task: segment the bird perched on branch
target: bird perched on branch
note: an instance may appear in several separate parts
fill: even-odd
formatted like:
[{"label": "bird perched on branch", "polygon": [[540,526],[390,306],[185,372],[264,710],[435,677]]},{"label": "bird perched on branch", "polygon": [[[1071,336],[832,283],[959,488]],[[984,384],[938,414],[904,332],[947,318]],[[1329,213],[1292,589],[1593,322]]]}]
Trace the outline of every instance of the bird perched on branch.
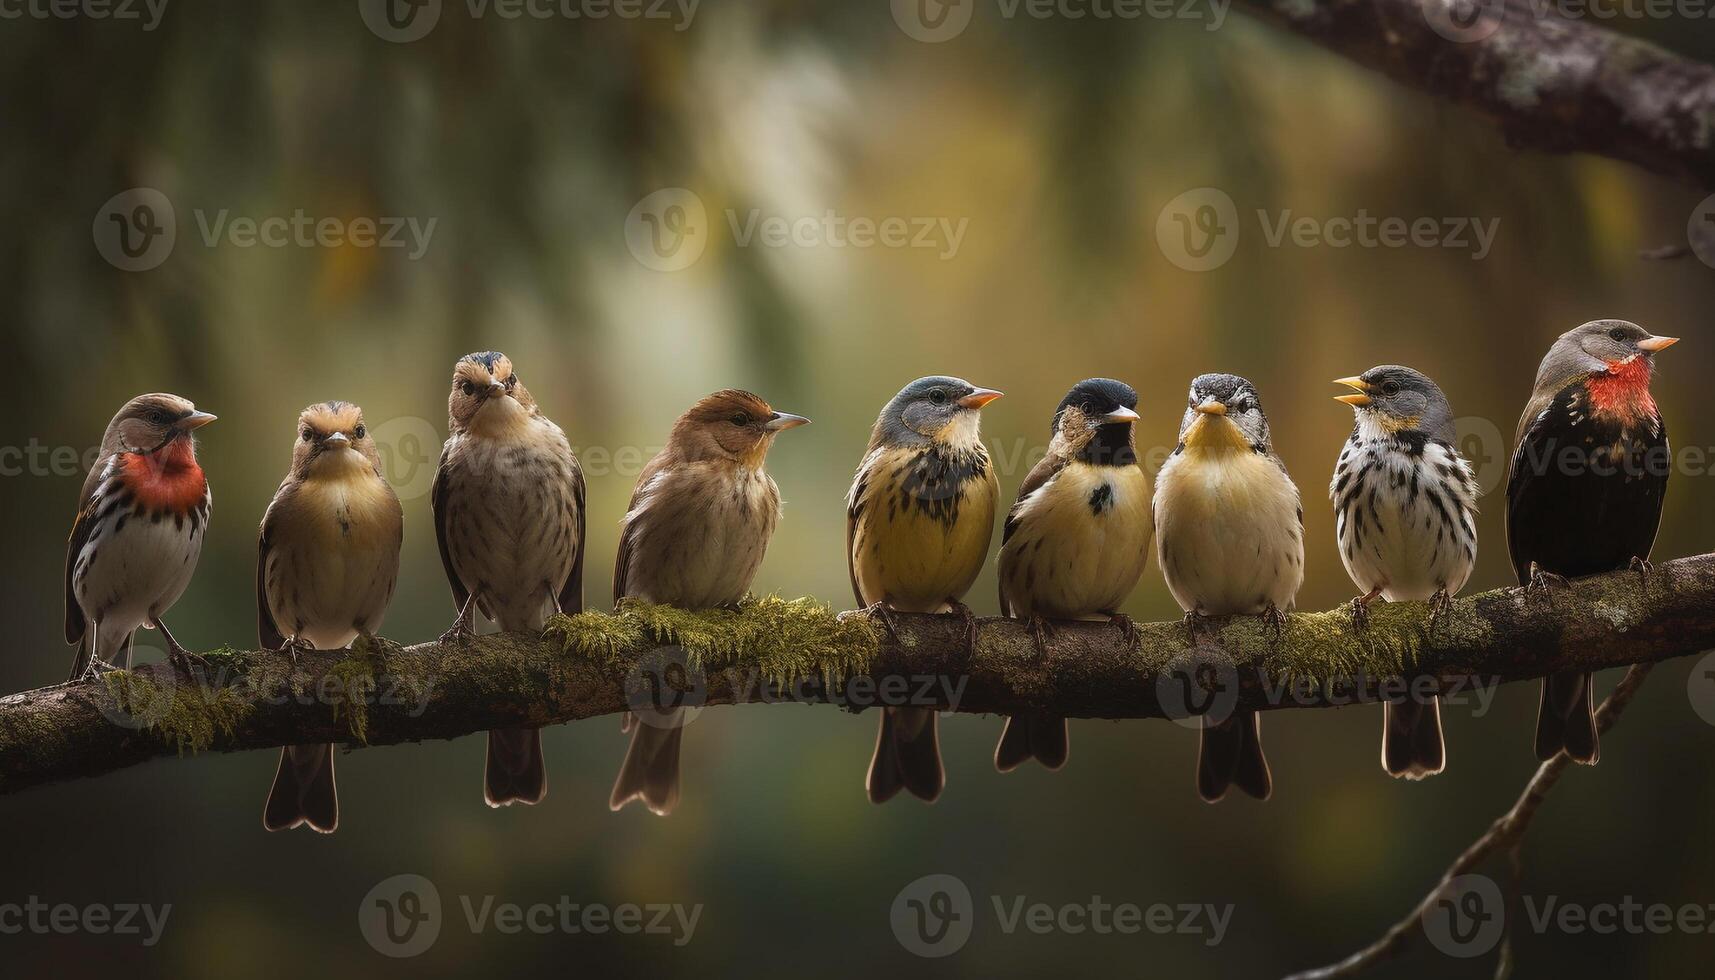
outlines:
[{"label": "bird perched on branch", "polygon": [[[1453,444],[1457,436],[1451,406],[1441,389],[1425,375],[1404,366],[1386,365],[1336,382],[1354,390],[1334,398],[1354,408],[1355,428],[1340,453],[1329,488],[1337,519],[1337,539],[1343,564],[1362,594],[1352,601],[1352,614],[1360,629],[1368,620],[1368,605],[1380,596],[1387,601],[1428,600],[1431,623],[1451,610],[1451,600],[1470,576],[1476,557],[1477,486],[1471,468]],[[1438,698],[1407,697],[1385,703],[1381,761],[1388,775],[1417,780],[1444,770],[1445,752]]]},{"label": "bird perched on branch", "polygon": [[[1271,445],[1267,420],[1251,382],[1229,374],[1205,374],[1193,380],[1176,447],[1158,475],[1154,504],[1159,559],[1169,590],[1184,611],[1194,638],[1202,615],[1260,615],[1277,631],[1283,627],[1304,577],[1302,510],[1298,491]],[[1222,720],[1204,715],[1196,785],[1203,800],[1217,802],[1234,782],[1253,798],[1268,799],[1273,785],[1260,740],[1260,719],[1255,711],[1239,711]]]},{"label": "bird perched on branch", "polygon": [[[1039,652],[1045,654],[1049,620],[1107,619],[1120,624],[1130,642],[1135,628],[1118,609],[1139,579],[1148,559],[1152,526],[1150,487],[1135,455],[1134,428],[1138,395],[1128,384],[1108,379],[1090,379],[1073,386],[1056,409],[1047,455],[1027,475],[1004,525],[999,561],[1000,613],[1028,620]],[[1033,757],[1053,771],[1067,760],[1069,739],[1066,719],[1049,711],[1008,718],[995,753],[996,769],[1007,772]]]},{"label": "bird perched on branch", "polygon": [[[1650,391],[1655,354],[1677,342],[1678,338],[1654,336],[1636,324],[1620,320],[1596,320],[1561,335],[1541,363],[1531,398],[1521,415],[1509,469],[1506,523],[1510,555],[1518,580],[1538,595],[1546,595],[1550,583],[1630,566],[1649,576],[1648,557],[1656,534],[1671,463],[1665,425]],[[1545,761],[1563,750],[1577,763],[1595,764],[1600,754],[1589,674],[1570,672],[1544,678],[1535,742],[1536,755]]]},{"label": "bird perched on branch", "polygon": [[[981,570],[987,554],[998,497],[998,483],[980,433],[979,410],[1002,394],[952,377],[923,377],[906,386],[882,409],[848,496],[847,553],[855,599],[892,629],[891,612],[956,613],[965,619],[968,642],[974,646],[975,618],[961,600]],[[876,748],[865,783],[870,800],[883,803],[903,788],[927,802],[937,799],[945,783],[933,706],[883,707]]]},{"label": "bird perched on branch", "polygon": [[[361,636],[372,644],[397,583],[404,519],[398,498],[381,473],[379,454],[358,406],[339,400],[308,406],[299,416],[290,469],[263,516],[259,536],[256,580],[259,640],[263,648],[285,650],[295,659],[299,649],[341,650]],[[264,813],[264,828],[274,832],[306,825],[323,834],[337,829],[338,809],[332,744],[284,747]]]},{"label": "bird perched on branch", "polygon": [[207,480],[196,459],[193,431],[216,419],[178,395],[159,393],[134,397],[112,418],[80,494],[78,511],[69,537],[65,570],[65,635],[68,643],[79,645],[70,679],[93,678],[99,671],[130,667],[133,634],[138,627],[160,629],[172,662],[183,670],[196,658],[177,642],[160,618],[183,594],[195,570],[210,513],[211,497]]},{"label": "bird perched on branch", "polygon": [[[776,411],[756,394],[728,388],[703,398],[676,420],[665,448],[644,467],[624,518],[615,568],[613,593],[616,607],[625,597],[692,610],[737,606],[752,583],[780,516],[778,487],[762,466],[778,432],[808,423],[805,417]],[[639,703],[625,718],[633,736],[608,802],[614,811],[637,799],[658,816],[670,813],[679,796],[679,762],[685,715],[684,707]]]},{"label": "bird perched on branch", "polygon": [[[442,641],[463,642],[471,636],[478,611],[506,631],[540,632],[550,614],[582,612],[585,529],[585,486],[581,468],[562,430],[543,414],[503,353],[487,351],[467,355],[455,363],[449,400],[450,437],[444,446],[432,489],[432,503],[440,552],[459,613]],[[491,806],[538,803],[546,794],[546,776],[539,729],[515,728],[490,731],[485,769],[485,801]]]}]

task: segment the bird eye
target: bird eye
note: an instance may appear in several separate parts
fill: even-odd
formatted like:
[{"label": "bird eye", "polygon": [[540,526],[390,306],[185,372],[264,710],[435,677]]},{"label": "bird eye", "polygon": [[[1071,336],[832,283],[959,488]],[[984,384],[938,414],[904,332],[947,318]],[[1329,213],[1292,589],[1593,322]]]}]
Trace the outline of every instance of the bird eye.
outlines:
[{"label": "bird eye", "polygon": [[948,399],[947,392],[941,388],[933,388],[929,393],[929,399],[932,404],[939,405],[945,404]]},{"label": "bird eye", "polygon": [[476,389],[474,384],[468,380],[461,383],[460,388],[463,393],[468,396],[474,395]]},{"label": "bird eye", "polygon": [[729,419],[733,425],[741,427],[750,425],[750,417],[745,412],[737,412]]},{"label": "bird eye", "polygon": [[505,388],[510,391],[515,387],[517,380],[516,375],[506,377],[504,384]]},{"label": "bird eye", "polygon": [[306,427],[301,430],[301,438],[304,442],[308,442],[312,441],[314,434],[311,428]]},{"label": "bird eye", "polygon": [[1622,328],[1615,328],[1609,331],[1609,336],[1616,341],[1623,341],[1627,339],[1627,332]]},{"label": "bird eye", "polygon": [[171,420],[169,416],[165,411],[156,409],[149,412],[148,419],[152,424],[163,425],[168,424]]},{"label": "bird eye", "polygon": [[360,424],[356,426],[353,432],[354,438],[357,440],[362,440],[366,435],[366,426],[360,423]]},{"label": "bird eye", "polygon": [[1080,410],[1086,415],[1090,415],[1092,416],[1098,414],[1096,407],[1093,403],[1085,402],[1080,406]]},{"label": "bird eye", "polygon": [[1387,396],[1392,396],[1398,394],[1400,390],[1399,383],[1392,381],[1386,381],[1381,387],[1382,393]]}]

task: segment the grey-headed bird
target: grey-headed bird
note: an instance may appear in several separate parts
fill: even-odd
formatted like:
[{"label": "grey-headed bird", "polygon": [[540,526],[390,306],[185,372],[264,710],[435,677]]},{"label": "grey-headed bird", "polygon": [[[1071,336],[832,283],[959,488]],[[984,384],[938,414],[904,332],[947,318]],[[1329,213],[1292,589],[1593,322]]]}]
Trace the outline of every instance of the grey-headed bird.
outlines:
[{"label": "grey-headed bird", "polygon": [[[614,577],[614,602],[627,597],[691,610],[738,606],[753,581],[780,516],[780,497],[776,483],[762,468],[777,433],[809,422],[805,417],[776,411],[756,394],[727,388],[703,398],[676,420],[665,448],[648,463],[640,475],[622,524]],[[667,815],[677,803],[684,708],[642,706],[625,718],[633,736],[609,799],[613,811],[636,799],[657,815]]]},{"label": "grey-headed bird", "polygon": [[[1002,394],[953,377],[924,377],[906,386],[882,409],[848,496],[847,551],[850,575],[857,603],[871,610],[892,628],[889,612],[958,613],[967,620],[967,636],[974,637],[975,620],[962,600],[985,562],[998,499],[998,485],[988,453],[980,438],[979,410]],[[903,788],[927,802],[937,799],[945,784],[934,707],[883,707],[877,743],[865,783],[870,800],[883,803]]]},{"label": "grey-headed bird", "polygon": [[[1182,609],[1194,634],[1200,617],[1211,615],[1260,615],[1277,629],[1283,626],[1304,577],[1302,510],[1298,491],[1271,445],[1267,420],[1252,383],[1230,374],[1205,374],[1193,380],[1176,447],[1158,475],[1154,502],[1159,561],[1170,591]],[[1234,783],[1254,798],[1268,799],[1273,783],[1262,748],[1259,717],[1255,711],[1237,711],[1229,718],[1213,722],[1205,716],[1198,762],[1197,789],[1204,801],[1217,802]]]},{"label": "grey-headed bird", "polygon": [[[1071,388],[1056,409],[1047,455],[1027,475],[1004,525],[999,564],[1001,614],[1029,620],[1039,652],[1044,652],[1050,620],[1110,620],[1119,623],[1130,641],[1134,627],[1118,609],[1140,577],[1148,559],[1152,526],[1150,486],[1136,458],[1134,431],[1138,395],[1128,384],[1108,379],[1088,379]],[[996,769],[1005,772],[1034,757],[1050,770],[1060,768],[1068,758],[1069,740],[1066,719],[1048,711],[1009,717],[995,752]]]}]

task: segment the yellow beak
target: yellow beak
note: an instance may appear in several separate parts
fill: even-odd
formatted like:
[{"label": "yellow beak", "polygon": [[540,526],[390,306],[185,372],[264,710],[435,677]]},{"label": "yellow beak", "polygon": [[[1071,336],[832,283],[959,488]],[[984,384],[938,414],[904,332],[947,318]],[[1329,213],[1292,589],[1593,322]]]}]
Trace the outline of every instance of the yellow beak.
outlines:
[{"label": "yellow beak", "polygon": [[1369,387],[1361,378],[1353,376],[1336,380],[1332,383],[1345,385],[1354,389],[1354,393],[1333,396],[1335,400],[1356,407],[1366,407],[1372,402],[1368,393]]},{"label": "yellow beak", "polygon": [[1227,405],[1211,398],[1203,401],[1196,408],[1197,412],[1207,415],[1223,416],[1227,414]]},{"label": "yellow beak", "polygon": [[1645,351],[1653,353],[1667,348],[1677,343],[1681,339],[1676,337],[1654,336],[1638,342],[1636,346]]}]

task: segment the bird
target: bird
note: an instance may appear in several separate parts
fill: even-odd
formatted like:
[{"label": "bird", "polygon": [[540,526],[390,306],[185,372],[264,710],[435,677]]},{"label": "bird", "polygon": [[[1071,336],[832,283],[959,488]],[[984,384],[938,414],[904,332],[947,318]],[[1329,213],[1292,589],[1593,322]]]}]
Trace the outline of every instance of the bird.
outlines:
[{"label": "bird", "polygon": [[[810,422],[806,417],[777,411],[755,393],[727,388],[703,398],[677,419],[664,449],[644,466],[622,522],[612,590],[616,607],[627,598],[686,609],[737,608],[754,579],[779,518],[781,506],[778,487],[762,466],[778,433]],[[615,812],[636,799],[657,815],[667,815],[677,803],[684,708],[640,705],[625,717],[633,736],[608,801]]]},{"label": "bird", "polygon": [[[1298,490],[1271,446],[1269,425],[1253,384],[1232,374],[1206,374],[1193,379],[1176,446],[1157,476],[1154,506],[1159,561],[1169,590],[1185,614],[1194,639],[1201,617],[1213,615],[1259,615],[1278,634],[1304,580],[1303,514]],[[1231,717],[1216,721],[1204,716],[1197,770],[1197,792],[1206,802],[1218,802],[1233,784],[1258,800],[1270,797],[1273,781],[1261,745],[1260,719],[1255,711],[1235,711]]]},{"label": "bird", "polygon": [[[999,494],[996,475],[980,434],[980,410],[1003,394],[954,377],[930,376],[909,383],[883,407],[847,497],[847,558],[855,600],[893,632],[892,612],[953,613],[964,618],[967,642],[974,645],[975,619],[962,599],[982,569],[987,556]],[[946,782],[938,744],[936,712],[931,706],[883,707],[876,746],[865,783],[870,801],[884,803],[904,788],[927,803],[937,800]]]},{"label": "bird", "polygon": [[182,648],[160,618],[181,597],[195,572],[213,502],[208,481],[197,461],[193,433],[217,417],[196,409],[192,402],[176,394],[152,393],[131,398],[110,421],[80,494],[78,508],[68,542],[65,570],[65,638],[78,647],[69,679],[75,681],[93,678],[103,671],[130,667],[133,635],[138,627],[158,629],[167,645],[171,663],[183,671],[202,659]]},{"label": "bird", "polygon": [[[403,533],[403,514],[399,500],[381,472],[379,453],[358,405],[336,400],[308,406],[298,417],[290,469],[265,512],[259,531],[256,581],[259,639],[263,648],[282,650],[295,660],[301,649],[339,650],[363,636],[374,648],[377,633],[397,582]],[[284,747],[264,811],[264,829],[277,831],[307,826],[320,833],[333,833],[339,824],[332,744]]]},{"label": "bird", "polygon": [[[581,467],[562,429],[545,416],[516,373],[514,364],[503,352],[486,351],[467,354],[455,363],[449,397],[449,437],[443,448],[430,493],[439,550],[459,614],[441,641],[458,644],[469,641],[478,611],[506,631],[540,632],[551,614],[582,612],[585,529],[585,484]],[[541,802],[547,792],[546,774],[539,728],[511,728],[489,731],[483,796],[490,807]]]},{"label": "bird", "polygon": [[[1637,569],[1648,581],[1650,554],[1659,523],[1671,462],[1666,428],[1650,389],[1655,354],[1678,342],[1678,338],[1658,336],[1627,320],[1593,320],[1560,335],[1540,364],[1533,391],[1519,421],[1508,474],[1506,520],[1509,555],[1519,583],[1527,585],[1527,594],[1547,595],[1551,583],[1563,584],[1567,578],[1626,568]],[[1544,678],[1535,739],[1536,757],[1546,761],[1564,750],[1573,761],[1593,766],[1600,758],[1589,673],[1563,672]]]},{"label": "bird", "polygon": [[[1097,378],[1074,385],[1056,408],[1047,455],[1027,474],[1004,524],[999,560],[999,597],[1001,615],[1028,619],[1038,651],[1045,655],[1049,620],[1095,620],[1117,622],[1129,644],[1135,640],[1135,627],[1118,609],[1138,581],[1148,560],[1153,529],[1150,486],[1136,456],[1134,432],[1138,394],[1121,381]],[[1060,769],[1068,759],[1069,739],[1066,719],[1046,710],[1008,718],[994,755],[996,769],[1005,773],[1034,757],[1050,770]]]},{"label": "bird", "polygon": [[[1432,379],[1407,366],[1383,365],[1335,382],[1354,390],[1333,398],[1354,408],[1354,428],[1339,455],[1328,490],[1336,515],[1336,536],[1342,562],[1361,594],[1351,601],[1353,620],[1361,628],[1367,624],[1369,604],[1379,597],[1387,601],[1428,600],[1430,624],[1451,613],[1451,599],[1468,580],[1476,560],[1477,483],[1470,465],[1454,445],[1457,435],[1450,402]],[[1409,696],[1385,702],[1381,762],[1388,775],[1415,780],[1443,772],[1447,760],[1437,697],[1422,700]]]}]

